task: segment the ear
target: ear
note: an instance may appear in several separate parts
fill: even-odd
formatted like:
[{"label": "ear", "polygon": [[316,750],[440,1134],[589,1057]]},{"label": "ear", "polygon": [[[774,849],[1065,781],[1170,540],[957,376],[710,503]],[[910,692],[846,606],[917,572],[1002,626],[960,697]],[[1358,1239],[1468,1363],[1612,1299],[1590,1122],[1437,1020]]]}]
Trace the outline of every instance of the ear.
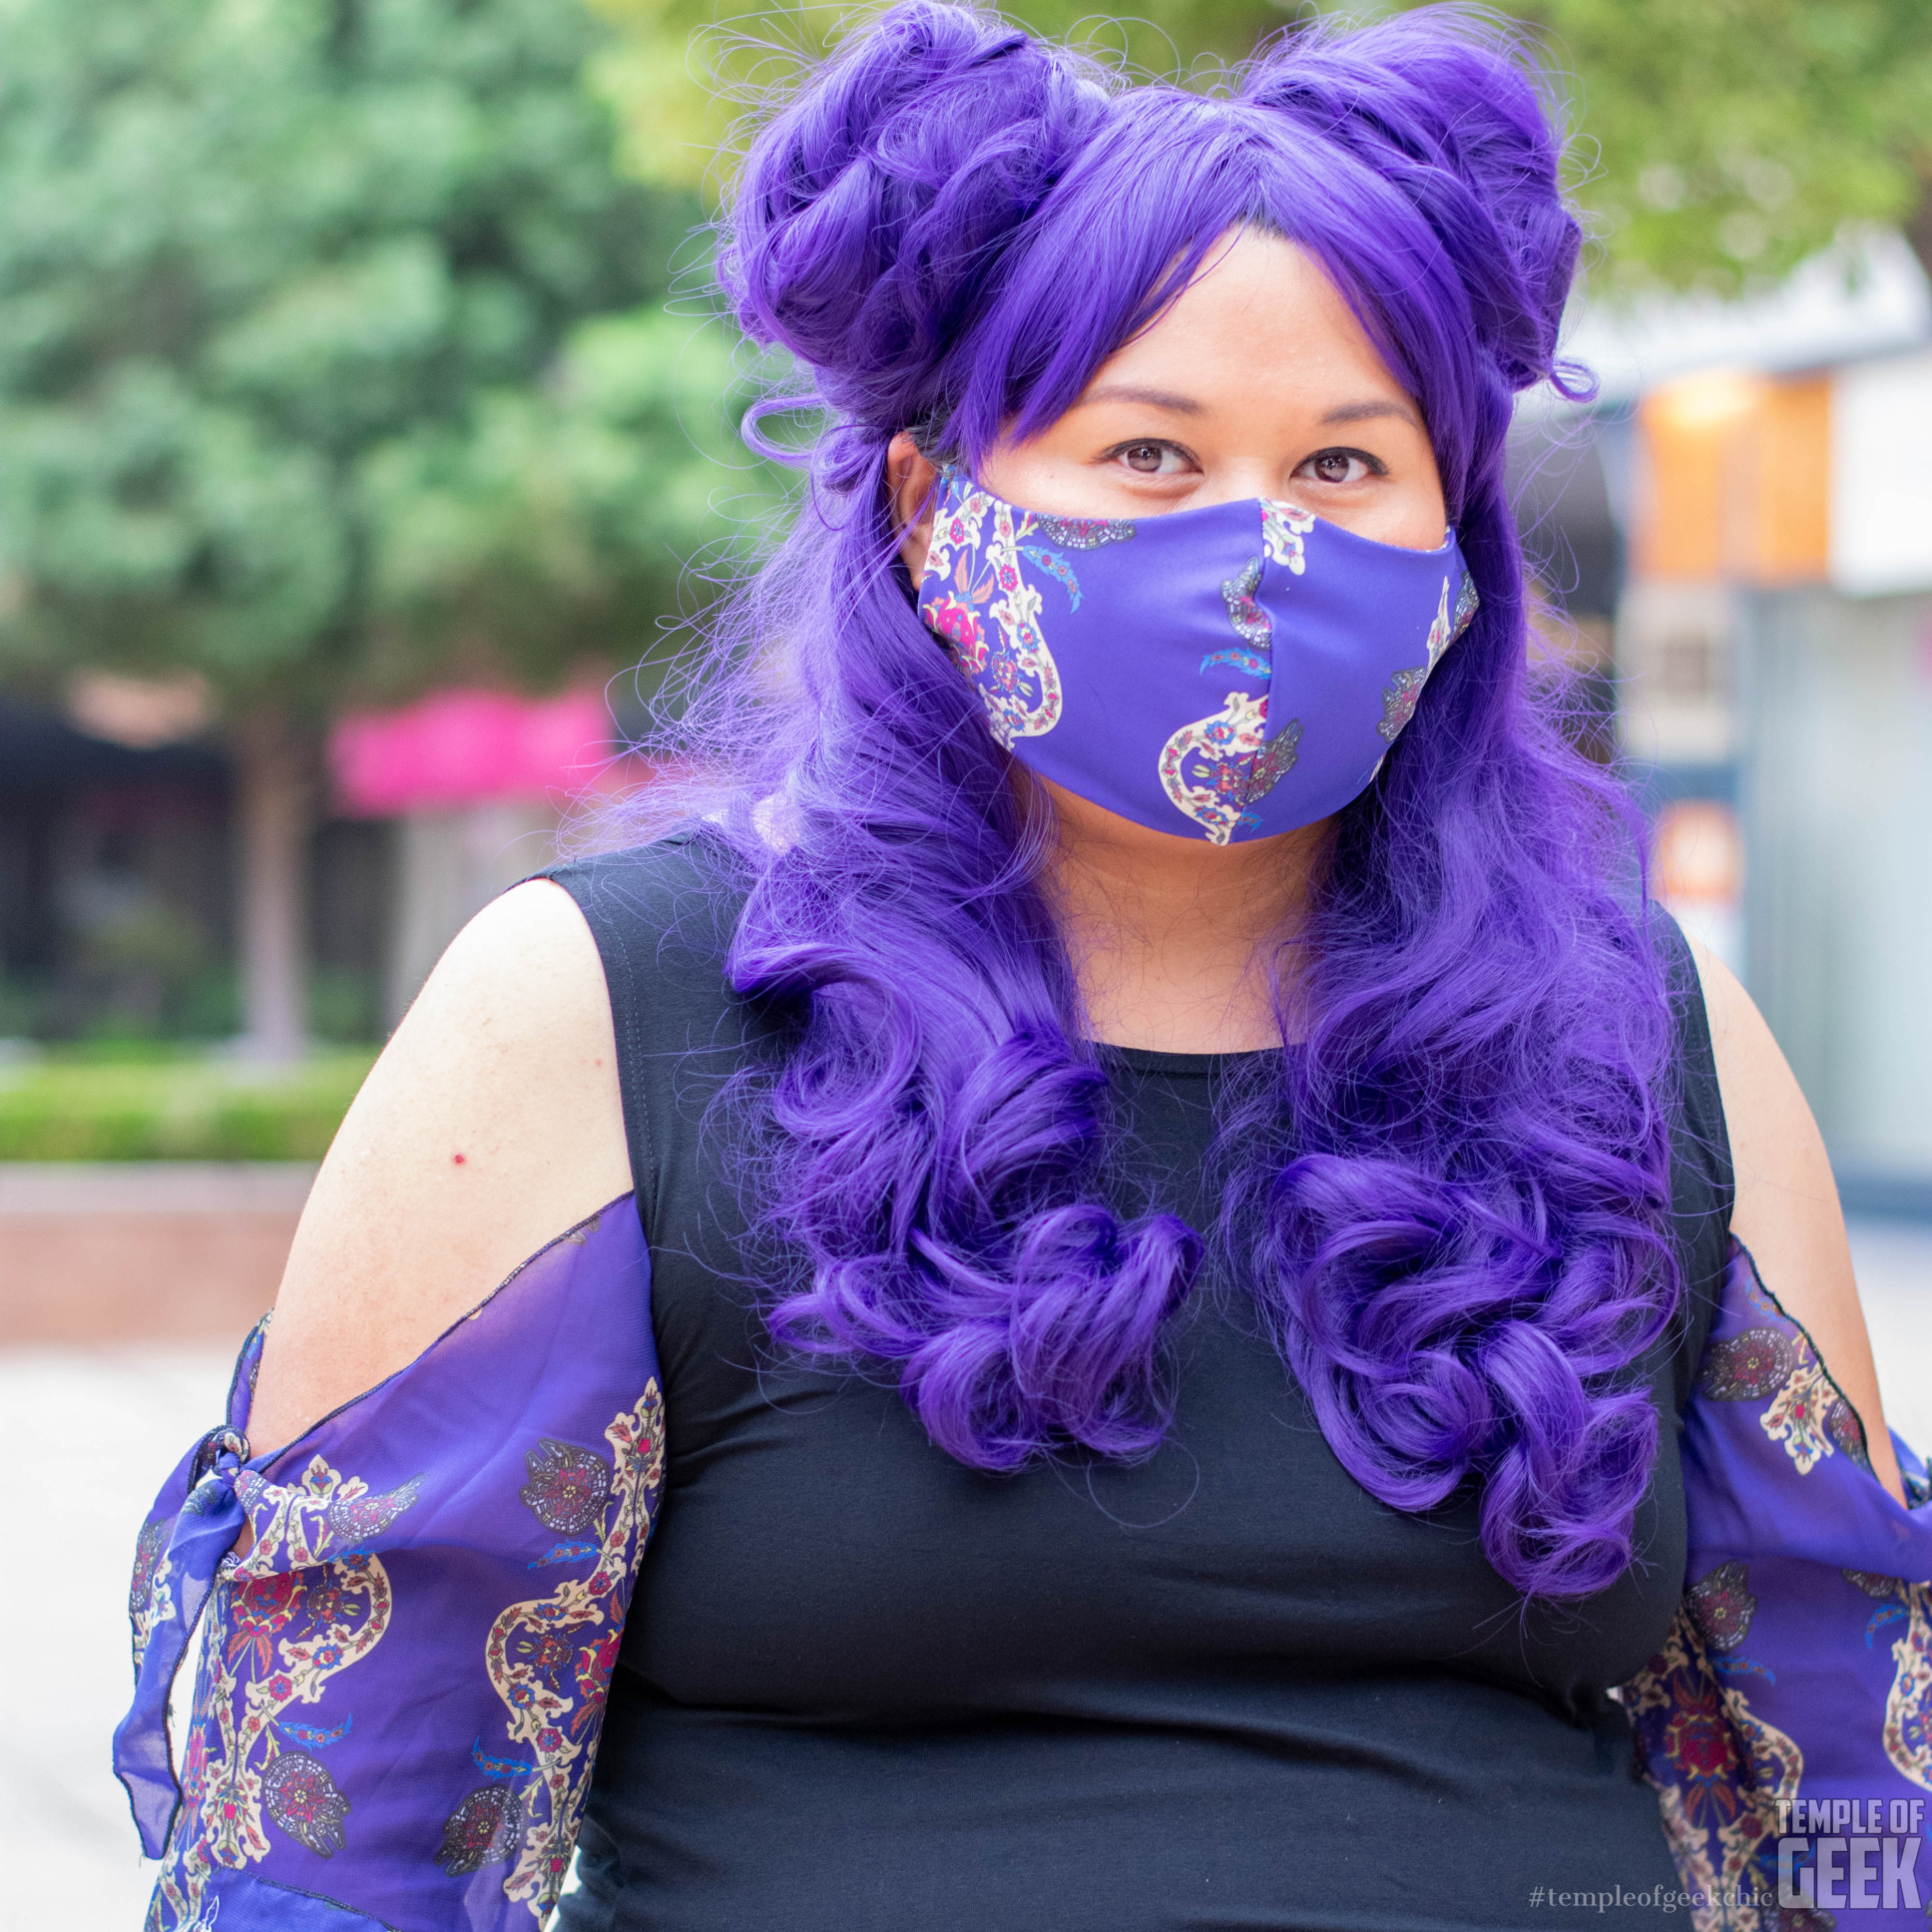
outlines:
[{"label": "ear", "polygon": [[934,486],[938,475],[935,466],[918,448],[910,434],[902,431],[891,439],[886,452],[886,473],[890,513],[900,555],[916,586],[923,572],[934,519]]}]

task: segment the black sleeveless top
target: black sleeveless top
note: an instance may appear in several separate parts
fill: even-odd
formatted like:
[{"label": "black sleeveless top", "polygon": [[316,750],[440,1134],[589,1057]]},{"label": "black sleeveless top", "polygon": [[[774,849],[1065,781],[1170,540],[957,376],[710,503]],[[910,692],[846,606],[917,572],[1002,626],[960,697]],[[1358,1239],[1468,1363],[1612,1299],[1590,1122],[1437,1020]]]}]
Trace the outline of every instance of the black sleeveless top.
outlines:
[{"label": "black sleeveless top", "polygon": [[[1670,929],[1682,1064],[1674,1187],[1689,1293],[1677,1336],[1652,1365],[1663,1442],[1631,1572],[1595,1599],[1528,1611],[1482,1557],[1473,1494],[1424,1517],[1385,1508],[1342,1470],[1244,1298],[1223,1280],[1202,1285],[1177,1323],[1177,1422],[1160,1452],[1135,1467],[1061,1459],[1006,1478],[968,1470],[929,1445],[895,1390],[780,1356],[763,1331],[728,1130],[706,1112],[723,1076],[783,1042],[779,1023],[730,995],[719,968],[726,924],[689,847],[667,844],[597,858],[554,873],[587,915],[607,971],[667,1404],[668,1487],[632,1608],[579,1846],[583,1886],[563,1907],[564,1932],[1405,1932],[1655,1923],[1631,1895],[1678,1886],[1652,1790],[1637,1779],[1628,1721],[1610,1692],[1658,1649],[1681,1597],[1687,1540],[1676,1428],[1715,1305],[1732,1189],[1703,1005],[1683,939]],[[1120,1185],[1210,1226],[1204,1170],[1217,1086],[1237,1057],[1110,1052],[1127,1141]],[[1584,1890],[1627,1903],[1555,1906],[1549,1894]]]}]

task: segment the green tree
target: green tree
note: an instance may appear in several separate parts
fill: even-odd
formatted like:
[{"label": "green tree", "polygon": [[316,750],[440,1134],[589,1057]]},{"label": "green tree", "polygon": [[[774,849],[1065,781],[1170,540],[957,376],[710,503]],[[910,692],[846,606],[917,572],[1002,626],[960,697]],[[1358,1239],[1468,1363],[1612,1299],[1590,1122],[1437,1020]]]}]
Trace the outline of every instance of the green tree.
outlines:
[{"label": "green tree", "polygon": [[[1924,0],[1501,0],[1570,79],[1581,166],[1576,191],[1596,219],[1609,293],[1672,285],[1727,292],[1779,273],[1831,242],[1847,222],[1901,225],[1932,272],[1932,14]],[[760,12],[734,0],[595,0],[625,32],[625,45],[599,59],[600,83],[626,117],[630,165],[646,179],[699,183],[733,144],[733,122],[793,70],[796,52],[820,52],[852,16],[824,0]],[[1203,86],[1265,33],[1323,9],[1257,0],[1139,0],[1129,21],[1097,17],[1079,0],[1018,0],[1005,11],[1037,31],[1079,35],[1151,72],[1184,73]],[[1392,7],[1372,3],[1338,9],[1357,19]]]},{"label": "green tree", "polygon": [[751,550],[785,490],[771,469],[747,456],[735,430],[761,370],[734,350],[724,327],[651,306],[584,320],[567,337],[541,384],[485,389],[460,421],[427,420],[373,450],[363,467],[361,500],[376,536],[361,677],[372,691],[402,691],[420,682],[423,667],[511,676],[530,686],[554,681],[562,666],[640,664],[646,678],[663,667],[679,611],[706,600],[713,580],[729,576]]},{"label": "green tree", "polygon": [[1658,285],[1728,292],[1781,274],[1830,242],[1847,223],[1900,226],[1932,273],[1932,13],[1922,0],[1511,0],[1509,8],[1537,29],[1574,79],[1577,125],[1596,164],[1580,195],[1599,219],[1612,293]]},{"label": "green tree", "polygon": [[0,671],[47,679],[84,667],[199,671],[219,695],[238,754],[245,1028],[260,1053],[284,1056],[302,1040],[301,857],[312,812],[315,725],[344,693],[400,691],[453,668],[544,683],[586,658],[609,666],[639,657],[677,596],[680,557],[720,530],[710,499],[732,484],[721,406],[731,372],[721,342],[662,313],[671,257],[696,212],[690,197],[619,178],[610,112],[582,87],[582,68],[609,31],[566,0],[0,0]]},{"label": "green tree", "polygon": [[[869,0],[857,10],[836,0],[789,0],[781,6],[761,6],[740,0],[589,0],[622,31],[622,40],[593,61],[594,81],[623,117],[627,166],[641,179],[715,189],[745,128],[755,124],[777,92],[795,82],[804,61],[821,56],[850,28],[881,8],[885,0]],[[1084,0],[1014,0],[996,10],[1036,32],[1070,39],[1145,73],[1188,72],[1205,81],[1251,49],[1260,35],[1283,24],[1285,15],[1268,0],[1142,0],[1123,16],[1096,13]]]}]

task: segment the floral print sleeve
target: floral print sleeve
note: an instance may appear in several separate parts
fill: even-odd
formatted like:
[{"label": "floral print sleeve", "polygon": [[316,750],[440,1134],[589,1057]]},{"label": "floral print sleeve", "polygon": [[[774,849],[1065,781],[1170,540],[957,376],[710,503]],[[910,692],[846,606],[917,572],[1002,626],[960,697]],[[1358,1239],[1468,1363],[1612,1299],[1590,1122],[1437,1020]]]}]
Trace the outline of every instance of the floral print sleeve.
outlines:
[{"label": "floral print sleeve", "polygon": [[[567,1875],[627,1607],[663,1485],[664,1423],[649,1313],[647,1249],[629,1197],[552,1242],[406,1368],[276,1452],[254,1455],[246,1436],[260,1328],[239,1362],[228,1418],[185,1456],[139,1534],[131,1596],[137,1698],[116,1736],[116,1759],[149,1855],[162,1859],[147,1932],[393,1928],[393,1932],[490,1932],[545,1923]],[[203,1648],[179,1782],[168,1737],[168,1690],[198,1626]],[[244,1555],[234,1554],[244,1523],[253,1533]]]},{"label": "floral print sleeve", "polygon": [[1699,1932],[1825,1932],[1835,1924],[1872,1932],[1909,1926],[1923,1932],[1932,1900],[1932,1858],[1921,1858],[1932,1795],[1932,1495],[1921,1461],[1893,1437],[1912,1507],[1900,1508],[1872,1473],[1863,1426],[1802,1329],[1765,1287],[1749,1254],[1734,1243],[1723,1293],[1685,1426],[1683,1457],[1690,1544],[1686,1599],[1663,1650],[1623,1692]]}]

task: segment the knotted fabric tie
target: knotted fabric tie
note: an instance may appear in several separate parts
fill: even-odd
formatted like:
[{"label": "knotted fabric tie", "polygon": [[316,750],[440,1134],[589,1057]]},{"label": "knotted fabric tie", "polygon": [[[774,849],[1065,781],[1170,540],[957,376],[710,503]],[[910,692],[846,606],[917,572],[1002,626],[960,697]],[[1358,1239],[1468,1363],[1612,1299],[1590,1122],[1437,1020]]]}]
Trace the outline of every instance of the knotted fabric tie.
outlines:
[{"label": "knotted fabric tie", "polygon": [[138,1657],[135,1698],[113,1737],[113,1768],[127,1790],[147,1857],[161,1858],[183,1796],[173,1761],[169,1708],[173,1685],[216,1582],[222,1561],[230,1553],[247,1517],[235,1485],[249,1452],[246,1440],[225,1425],[205,1435],[192,1456],[187,1494],[149,1584],[146,1641]]}]

